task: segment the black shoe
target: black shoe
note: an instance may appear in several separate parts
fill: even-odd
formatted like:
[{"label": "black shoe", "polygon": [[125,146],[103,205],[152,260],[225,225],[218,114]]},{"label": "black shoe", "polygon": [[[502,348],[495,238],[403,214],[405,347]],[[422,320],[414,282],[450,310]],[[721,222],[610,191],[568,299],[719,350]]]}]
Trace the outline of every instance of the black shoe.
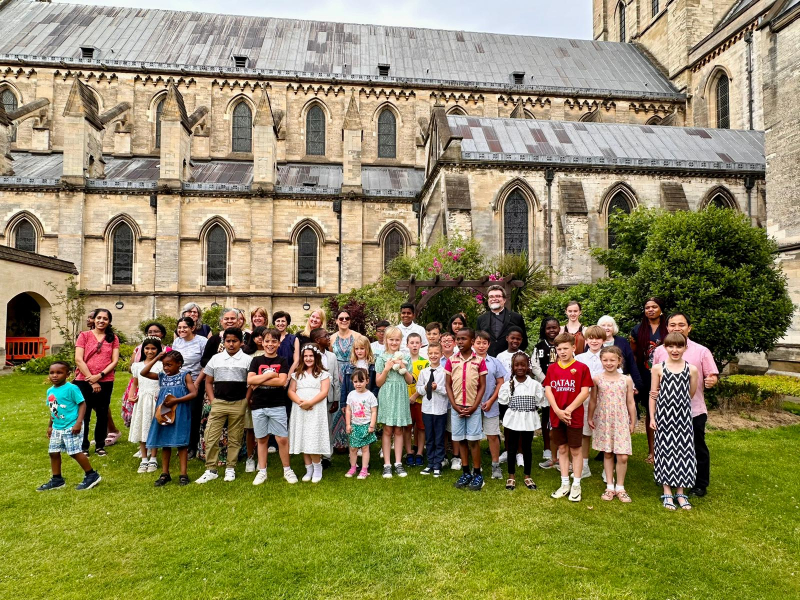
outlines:
[{"label": "black shoe", "polygon": [[171,481],[171,476],[167,473],[162,473],[159,477],[154,483],[155,488],[156,487],[161,487],[165,485]]},{"label": "black shoe", "polygon": [[65,480],[61,477],[52,477],[49,481],[39,486],[36,490],[37,492],[47,491],[55,489],[59,489],[65,487]]},{"label": "black shoe", "polygon": [[189,485],[190,481],[188,475],[180,475],[179,478],[179,486],[184,486]]},{"label": "black shoe", "polygon": [[96,471],[93,471],[87,474],[86,474],[82,482],[77,485],[75,489],[81,491],[90,489],[97,485],[102,479]]},{"label": "black shoe", "polygon": [[327,458],[322,458],[321,461],[322,466],[323,470],[328,469],[331,465],[331,460]]},{"label": "black shoe", "polygon": [[707,488],[696,487],[689,489],[689,495],[690,495],[698,497],[704,497],[707,493]]},{"label": "black shoe", "polygon": [[197,453],[196,450],[192,450],[188,452],[187,457],[188,460],[191,460],[197,457]]}]

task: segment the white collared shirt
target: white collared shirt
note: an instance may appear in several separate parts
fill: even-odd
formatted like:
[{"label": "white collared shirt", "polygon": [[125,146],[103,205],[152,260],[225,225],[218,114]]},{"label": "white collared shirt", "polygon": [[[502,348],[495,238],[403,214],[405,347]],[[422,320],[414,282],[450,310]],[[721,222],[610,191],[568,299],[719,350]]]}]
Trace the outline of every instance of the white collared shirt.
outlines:
[{"label": "white collared shirt", "polygon": [[407,346],[406,342],[409,334],[416,333],[420,335],[422,342],[422,347],[426,347],[428,344],[425,328],[420,325],[413,322],[408,326],[404,326],[402,322],[396,326],[401,330],[403,337],[400,347],[400,351],[407,351]]}]

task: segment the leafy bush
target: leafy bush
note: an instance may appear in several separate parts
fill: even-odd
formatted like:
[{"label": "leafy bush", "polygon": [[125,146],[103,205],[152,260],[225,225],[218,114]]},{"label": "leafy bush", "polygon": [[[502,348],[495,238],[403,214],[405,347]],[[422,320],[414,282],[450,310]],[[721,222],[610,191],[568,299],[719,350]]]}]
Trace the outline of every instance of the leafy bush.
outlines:
[{"label": "leafy bush", "polygon": [[214,306],[216,307],[203,308],[202,316],[201,319],[202,323],[209,326],[214,334],[218,334],[221,329],[220,324],[220,318],[225,307],[221,305]]},{"label": "leafy bush", "polygon": [[127,372],[130,370],[131,362],[136,346],[136,344],[120,344],[120,357],[115,370],[117,372]]},{"label": "leafy bush", "polygon": [[53,362],[60,361],[67,361],[73,369],[74,367],[74,359],[63,352],[55,355],[50,355],[37,359],[30,360],[18,366],[15,370],[29,374],[46,375],[49,373],[49,369]]},{"label": "leafy bush", "polygon": [[784,375],[732,375],[724,378],[725,380],[735,384],[754,383],[763,393],[773,393],[778,395],[800,397],[800,378]]},{"label": "leafy bush", "polygon": [[176,317],[163,314],[160,314],[153,318],[141,321],[138,328],[143,335],[146,334],[146,328],[148,324],[155,322],[159,323],[164,326],[166,330],[166,334],[162,341],[166,346],[173,342],[178,319]]},{"label": "leafy bush", "polygon": [[761,387],[755,377],[740,375],[721,377],[717,385],[713,388],[706,390],[704,394],[707,406],[711,408],[719,408],[725,410],[737,408],[762,408],[775,409],[779,407],[779,399],[782,394],[777,393],[773,390]]}]

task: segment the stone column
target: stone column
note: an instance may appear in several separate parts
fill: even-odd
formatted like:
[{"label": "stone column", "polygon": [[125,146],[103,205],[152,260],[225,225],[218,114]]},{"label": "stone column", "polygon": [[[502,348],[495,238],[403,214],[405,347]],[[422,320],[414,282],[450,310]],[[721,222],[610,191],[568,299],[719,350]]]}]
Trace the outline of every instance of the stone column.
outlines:
[{"label": "stone column", "polygon": [[355,92],[351,92],[348,106],[343,126],[343,178],[341,191],[343,195],[349,193],[362,194],[361,157],[363,128],[358,106],[355,96]]},{"label": "stone column", "polygon": [[253,143],[253,156],[254,160],[252,189],[270,193],[274,191],[277,180],[277,140],[274,121],[269,98],[266,90],[263,90],[260,102],[257,108],[254,120]]},{"label": "stone column", "polygon": [[191,130],[182,96],[174,84],[170,84],[161,117],[161,135],[159,187],[166,187],[177,190],[181,189],[183,182],[191,180]]},{"label": "stone column", "polygon": [[62,183],[69,185],[84,186],[86,178],[104,178],[104,162],[102,154],[102,137],[104,128],[99,118],[97,101],[93,93],[76,77],[70,92],[64,111],[64,142]]},{"label": "stone column", "polygon": [[0,104],[0,176],[6,176],[15,174],[12,167],[12,158],[10,154],[10,139],[12,128],[12,121],[8,116],[2,104]]}]

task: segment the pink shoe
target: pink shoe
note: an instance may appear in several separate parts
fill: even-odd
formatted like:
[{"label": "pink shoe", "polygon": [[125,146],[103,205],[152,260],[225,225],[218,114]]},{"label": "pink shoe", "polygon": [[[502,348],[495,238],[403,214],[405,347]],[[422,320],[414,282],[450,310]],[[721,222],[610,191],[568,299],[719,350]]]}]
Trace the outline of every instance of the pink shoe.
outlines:
[{"label": "pink shoe", "polygon": [[369,474],[368,470],[364,467],[356,478],[362,480],[367,478]]},{"label": "pink shoe", "polygon": [[357,470],[357,465],[353,465],[355,466],[351,466],[351,467],[345,475],[345,477],[350,478],[351,478],[356,474]]}]

